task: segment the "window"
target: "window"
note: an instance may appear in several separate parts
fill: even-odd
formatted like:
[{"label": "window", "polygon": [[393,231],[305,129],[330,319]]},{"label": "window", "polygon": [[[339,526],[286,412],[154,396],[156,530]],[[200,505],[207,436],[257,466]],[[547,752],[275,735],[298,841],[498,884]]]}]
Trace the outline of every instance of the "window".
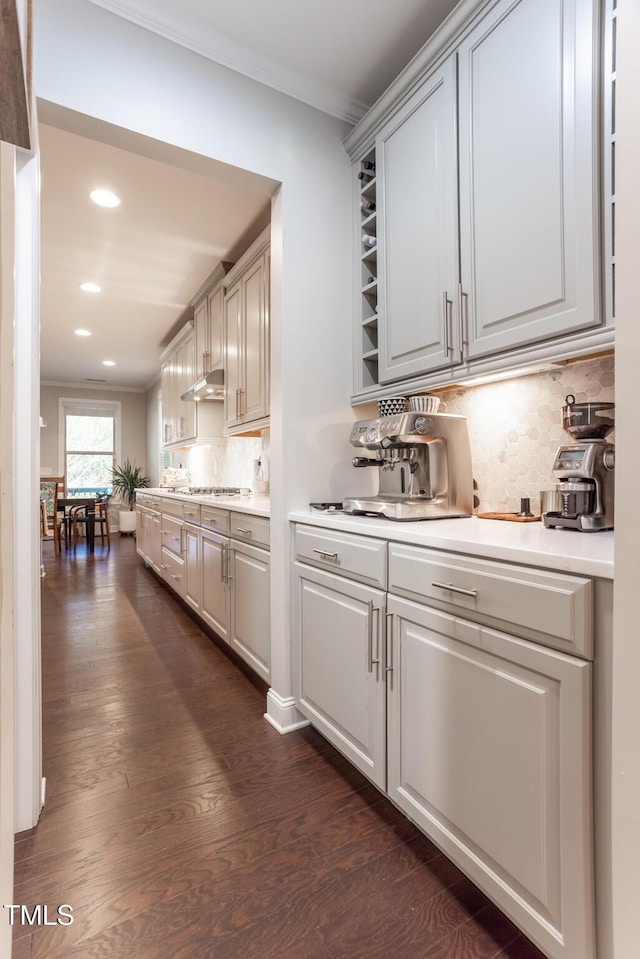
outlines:
[{"label": "window", "polygon": [[118,446],[120,403],[71,400],[60,400],[64,472],[69,495],[110,494],[112,480],[111,471],[116,462]]}]

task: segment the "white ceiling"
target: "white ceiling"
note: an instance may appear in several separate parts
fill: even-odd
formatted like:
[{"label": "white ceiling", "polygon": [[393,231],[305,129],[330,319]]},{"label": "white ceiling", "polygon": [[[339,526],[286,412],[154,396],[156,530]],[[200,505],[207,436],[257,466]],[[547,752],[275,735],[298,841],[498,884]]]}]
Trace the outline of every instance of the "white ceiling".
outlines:
[{"label": "white ceiling", "polygon": [[[40,123],[42,183],[41,220],[42,250],[41,277],[41,380],[51,382],[102,380],[108,385],[143,388],[150,384],[159,371],[159,360],[167,336],[189,304],[191,298],[221,259],[225,259],[245,230],[271,204],[264,185],[257,178],[255,191],[125,151]],[[103,209],[89,199],[90,191],[101,186],[111,188],[123,201],[117,209]],[[98,294],[84,293],[79,286],[84,281],[96,282],[103,290]],[[79,327],[92,333],[91,338],[73,335]],[[101,364],[107,358],[117,365],[108,369]]]},{"label": "white ceiling", "polygon": [[[41,380],[84,384],[98,379],[108,385],[143,389],[154,380],[164,344],[198,287],[269,207],[270,185],[258,177],[235,183],[182,169],[40,123],[42,187]],[[89,0],[95,4],[327,112],[354,122],[373,103],[453,8],[456,0],[369,0],[365,3],[349,0],[270,0],[235,0],[230,4],[205,0]],[[89,192],[97,186],[108,186],[121,196],[122,206],[112,210],[99,208],[90,201]],[[85,294],[78,285],[88,279],[102,286],[101,294]],[[80,338],[72,332],[79,327],[90,330],[93,336]],[[115,360],[116,367],[104,368],[103,359]]]}]

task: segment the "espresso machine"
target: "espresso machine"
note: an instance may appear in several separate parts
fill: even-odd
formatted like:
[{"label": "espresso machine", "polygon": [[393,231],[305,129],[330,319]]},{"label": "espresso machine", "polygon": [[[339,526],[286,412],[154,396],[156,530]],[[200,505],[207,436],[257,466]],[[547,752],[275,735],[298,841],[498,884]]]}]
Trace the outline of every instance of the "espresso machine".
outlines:
[{"label": "espresso machine", "polygon": [[374,451],[374,456],[355,456],[352,461],[355,468],[374,468],[378,476],[378,494],[370,497],[344,499],[342,504],[344,513],[375,515],[398,521],[410,521],[470,516],[473,508],[473,484],[471,458],[466,417],[441,413],[404,412],[356,422],[351,430],[350,443],[361,451]]},{"label": "espresso machine", "polygon": [[545,527],[555,527],[590,532],[614,529],[614,519],[615,447],[605,439],[613,429],[615,403],[576,403],[574,395],[568,394],[563,411],[563,427],[577,441],[560,447],[557,452],[553,466],[553,472],[558,481],[556,489],[556,510],[543,513],[542,517]]}]

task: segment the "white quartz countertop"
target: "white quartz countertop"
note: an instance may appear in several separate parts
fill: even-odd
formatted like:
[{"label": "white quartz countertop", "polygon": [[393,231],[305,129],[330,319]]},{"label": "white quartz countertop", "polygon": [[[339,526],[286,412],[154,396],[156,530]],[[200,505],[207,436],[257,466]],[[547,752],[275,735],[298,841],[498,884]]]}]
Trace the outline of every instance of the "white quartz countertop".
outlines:
[{"label": "white quartz countertop", "polygon": [[[160,496],[169,500],[180,500],[194,504],[204,505],[253,515],[270,517],[270,499],[269,495],[250,494],[246,495],[221,495],[205,494],[199,495],[175,493],[163,488],[148,488],[140,491],[143,494],[149,494],[153,496]],[[144,499],[139,500],[142,504]]]},{"label": "white quartz countertop", "polygon": [[548,529],[540,522],[523,523],[482,519],[475,517],[414,522],[396,522],[385,519],[309,510],[292,512],[288,516],[290,521],[411,544],[468,554],[483,558],[514,562],[542,568],[613,580],[614,560],[614,533],[607,531],[588,533],[563,529]]}]

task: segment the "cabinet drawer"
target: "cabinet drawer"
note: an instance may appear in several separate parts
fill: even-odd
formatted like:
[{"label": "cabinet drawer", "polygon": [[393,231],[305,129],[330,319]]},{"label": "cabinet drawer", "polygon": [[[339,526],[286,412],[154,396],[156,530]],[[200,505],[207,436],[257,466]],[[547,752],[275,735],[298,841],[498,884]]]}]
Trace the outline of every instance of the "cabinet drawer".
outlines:
[{"label": "cabinet drawer", "polygon": [[384,588],[387,581],[387,543],[383,540],[314,527],[297,526],[295,537],[297,558],[312,565],[338,572],[342,575]]},{"label": "cabinet drawer", "polygon": [[167,550],[180,557],[182,553],[182,534],[183,522],[163,513],[161,521],[161,533],[162,547]]},{"label": "cabinet drawer", "polygon": [[182,559],[177,556],[167,548],[163,547],[161,551],[161,569],[162,577],[173,590],[180,596],[184,598],[185,593],[184,584],[184,563]]},{"label": "cabinet drawer", "polygon": [[198,525],[200,525],[201,519],[201,507],[199,504],[187,503],[183,503],[183,516],[185,521]]},{"label": "cabinet drawer", "polygon": [[229,511],[206,506],[202,506],[200,519],[201,525],[207,529],[219,531],[223,533],[229,533],[230,527]]},{"label": "cabinet drawer", "polygon": [[267,518],[248,514],[232,512],[230,518],[230,535],[247,542],[263,545],[268,547],[270,544],[270,520]]},{"label": "cabinet drawer", "polygon": [[163,497],[161,504],[161,509],[164,514],[175,517],[182,518],[184,511],[184,502],[180,500],[170,500]]},{"label": "cabinet drawer", "polygon": [[389,591],[428,605],[432,602],[438,607],[452,612],[463,613],[466,618],[495,623],[508,630],[569,653],[589,658],[593,657],[593,588],[590,579],[537,570],[505,563],[500,563],[428,549],[398,544],[389,544]]}]

